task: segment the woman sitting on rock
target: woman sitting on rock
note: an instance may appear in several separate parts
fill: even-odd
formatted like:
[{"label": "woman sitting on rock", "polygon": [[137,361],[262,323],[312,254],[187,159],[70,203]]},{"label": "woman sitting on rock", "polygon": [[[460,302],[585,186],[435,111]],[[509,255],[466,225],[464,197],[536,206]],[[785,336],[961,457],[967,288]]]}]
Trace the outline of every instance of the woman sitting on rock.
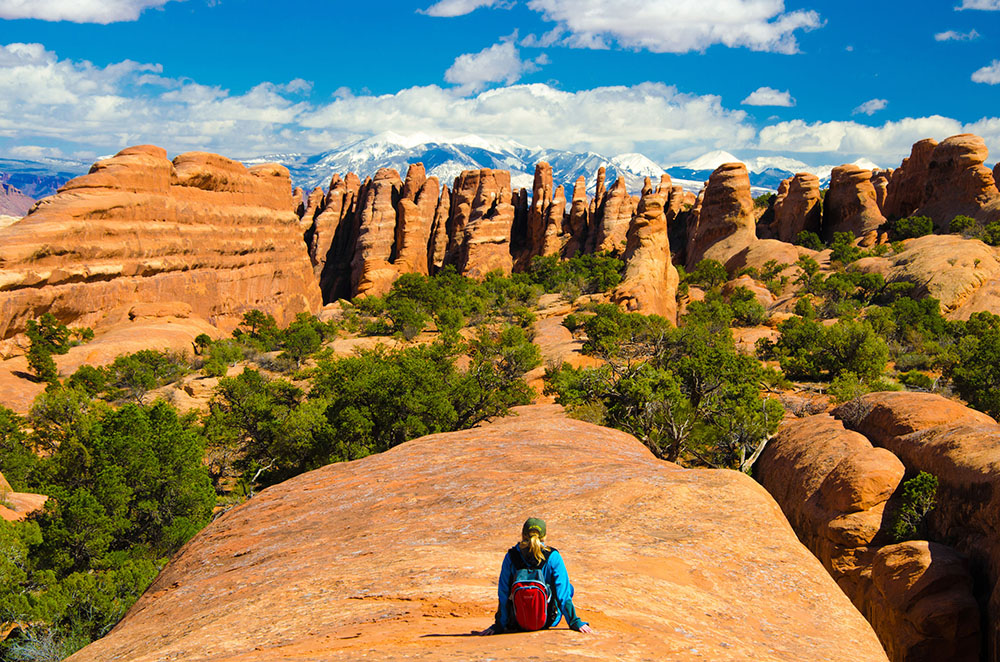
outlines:
[{"label": "woman sitting on rock", "polygon": [[485,635],[514,631],[528,631],[554,627],[559,623],[564,615],[570,628],[585,633],[594,633],[589,625],[581,620],[576,613],[572,600],[574,590],[559,552],[545,544],[546,526],[543,520],[536,518],[528,518],[522,528],[522,541],[507,551],[502,565],[498,586],[499,607],[493,625],[478,634]]}]

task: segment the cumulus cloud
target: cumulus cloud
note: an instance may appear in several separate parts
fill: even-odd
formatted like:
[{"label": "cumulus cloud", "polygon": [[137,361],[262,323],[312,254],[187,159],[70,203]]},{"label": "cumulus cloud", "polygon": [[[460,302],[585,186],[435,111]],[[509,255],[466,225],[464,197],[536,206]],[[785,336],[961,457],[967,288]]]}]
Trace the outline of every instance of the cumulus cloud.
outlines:
[{"label": "cumulus cloud", "polygon": [[504,82],[508,84],[514,83],[524,75],[538,70],[540,65],[546,64],[549,60],[543,55],[534,61],[525,61],[521,59],[519,51],[513,41],[517,34],[510,39],[496,44],[476,53],[460,55],[445,73],[445,81],[461,86],[462,91],[476,91],[491,83]]},{"label": "cumulus cloud", "polygon": [[935,34],[933,38],[937,41],[971,41],[977,39],[981,36],[975,29],[973,29],[967,33],[963,33],[951,30]]},{"label": "cumulus cloud", "polygon": [[879,111],[887,107],[888,103],[887,99],[880,99],[876,98],[865,102],[853,109],[852,114],[864,114],[870,116]]},{"label": "cumulus cloud", "polygon": [[556,23],[555,30],[540,38],[528,37],[534,43],[552,43],[560,39],[569,46],[594,49],[609,48],[614,44],[630,49],[678,53],[703,50],[715,44],[761,51],[792,53],[799,52],[796,31],[819,28],[823,22],[815,11],[800,10],[785,12],[783,0],[706,0],[678,2],[664,2],[660,0],[620,0],[610,3],[605,0],[528,0],[528,7],[542,14],[545,19]]},{"label": "cumulus cloud", "polygon": [[983,83],[993,85],[1000,83],[1000,60],[995,60],[989,65],[981,68],[972,74],[971,79],[974,82]]},{"label": "cumulus cloud", "polygon": [[0,0],[0,19],[36,19],[48,21],[67,21],[79,23],[95,23],[106,24],[116,22],[137,20],[142,12],[149,8],[159,8],[172,0]]},{"label": "cumulus cloud", "polygon": [[675,87],[659,83],[643,83],[638,85],[605,87],[569,92],[558,90],[545,84],[515,85],[493,89],[471,96],[458,96],[437,86],[415,87],[389,95],[344,98],[325,105],[302,119],[302,125],[321,131],[363,134],[390,130],[406,134],[425,131],[447,134],[471,133],[504,136],[525,144],[613,153],[634,151],[640,143],[653,143],[653,148],[664,155],[684,149],[713,149],[748,144],[754,138],[754,129],[745,122],[745,113],[724,108],[719,97],[712,95],[699,96],[680,93]]},{"label": "cumulus cloud", "polygon": [[1000,9],[1000,0],[963,0],[962,4],[955,9],[958,10],[967,10],[965,9],[996,11]]},{"label": "cumulus cloud", "polygon": [[770,106],[791,107],[795,105],[795,100],[791,96],[789,91],[781,91],[768,87],[760,87],[745,98],[741,103],[742,105],[759,106]]},{"label": "cumulus cloud", "polygon": [[420,12],[431,16],[440,17],[454,17],[468,14],[482,7],[506,7],[513,3],[502,0],[441,0],[424,10],[419,10]]}]

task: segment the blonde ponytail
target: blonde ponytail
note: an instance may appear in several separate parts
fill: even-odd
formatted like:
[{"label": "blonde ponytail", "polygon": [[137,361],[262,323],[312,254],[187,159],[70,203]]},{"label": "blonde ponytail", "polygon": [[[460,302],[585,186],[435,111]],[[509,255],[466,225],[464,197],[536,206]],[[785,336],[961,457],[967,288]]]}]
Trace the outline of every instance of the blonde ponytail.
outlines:
[{"label": "blonde ponytail", "polygon": [[544,552],[549,549],[544,542],[544,538],[540,538],[538,533],[532,529],[522,540],[519,544],[520,549],[531,555],[535,560],[536,564],[541,564],[545,559]]}]

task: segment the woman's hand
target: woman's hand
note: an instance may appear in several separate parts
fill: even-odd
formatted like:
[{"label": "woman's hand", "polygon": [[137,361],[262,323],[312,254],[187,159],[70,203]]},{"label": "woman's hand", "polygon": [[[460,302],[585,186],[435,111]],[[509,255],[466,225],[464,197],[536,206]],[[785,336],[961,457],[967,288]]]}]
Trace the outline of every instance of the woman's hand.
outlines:
[{"label": "woman's hand", "polygon": [[587,634],[593,634],[595,633],[593,629],[589,626],[589,625],[585,624],[580,627],[579,632]]},{"label": "woman's hand", "polygon": [[487,636],[495,634],[494,626],[490,626],[484,630],[480,631],[477,632],[478,635],[483,636]]}]

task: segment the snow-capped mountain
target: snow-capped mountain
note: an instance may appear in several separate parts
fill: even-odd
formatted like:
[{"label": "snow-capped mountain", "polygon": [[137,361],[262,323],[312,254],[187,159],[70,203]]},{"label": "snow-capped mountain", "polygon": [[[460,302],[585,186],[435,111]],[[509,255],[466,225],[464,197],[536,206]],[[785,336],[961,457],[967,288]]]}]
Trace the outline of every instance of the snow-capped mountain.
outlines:
[{"label": "snow-capped mountain", "polygon": [[[740,162],[746,165],[750,176],[751,188],[755,195],[776,190],[781,181],[800,172],[809,172],[819,176],[821,188],[828,186],[832,170],[836,165],[810,166],[796,159],[780,156],[764,156],[747,159],[741,159],[725,151],[714,150],[686,163],[668,166],[665,171],[676,180],[680,178],[705,182],[716,168],[725,163]],[[852,163],[864,169],[877,169],[881,167],[866,158],[860,158]]]},{"label": "snow-capped mountain", "polygon": [[90,164],[79,161],[62,159],[46,158],[37,161],[0,158],[0,182],[16,187],[21,193],[37,200],[52,195],[68,180],[88,172]]},{"label": "snow-capped mountain", "polygon": [[[644,155],[633,153],[609,157],[593,152],[580,152],[524,146],[514,141],[469,135],[451,138],[418,134],[408,136],[387,132],[314,155],[290,154],[271,154],[242,160],[248,164],[277,161],[290,169],[294,182],[304,188],[327,187],[332,174],[353,172],[362,177],[373,175],[379,168],[394,168],[404,177],[408,164],[422,162],[428,172],[450,186],[464,169],[492,168],[510,170],[513,187],[531,189],[536,162],[545,161],[552,166],[555,185],[565,185],[567,197],[571,195],[573,184],[580,175],[586,178],[589,192],[594,193],[597,168],[606,167],[609,187],[619,176],[624,176],[629,190],[638,193],[646,176],[656,181],[664,172],[663,168]],[[701,180],[685,183],[697,190],[701,188]]]}]

